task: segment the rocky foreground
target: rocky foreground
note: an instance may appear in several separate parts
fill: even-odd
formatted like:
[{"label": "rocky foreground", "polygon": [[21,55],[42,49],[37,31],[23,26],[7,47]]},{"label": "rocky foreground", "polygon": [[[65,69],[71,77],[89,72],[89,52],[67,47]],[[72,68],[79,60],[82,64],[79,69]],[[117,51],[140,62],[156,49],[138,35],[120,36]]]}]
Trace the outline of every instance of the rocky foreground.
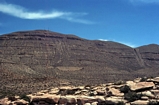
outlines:
[{"label": "rocky foreground", "polygon": [[71,86],[65,86],[53,87],[46,90],[42,90],[36,93],[31,94],[27,95],[17,96],[10,96],[0,99],[0,105],[159,105],[159,77],[154,77],[156,78],[136,78],[135,80],[131,81],[125,81],[127,82],[122,81],[118,81],[114,83],[100,84],[102,85],[94,86],[89,86],[91,85],[83,86],[77,86],[79,87]]}]

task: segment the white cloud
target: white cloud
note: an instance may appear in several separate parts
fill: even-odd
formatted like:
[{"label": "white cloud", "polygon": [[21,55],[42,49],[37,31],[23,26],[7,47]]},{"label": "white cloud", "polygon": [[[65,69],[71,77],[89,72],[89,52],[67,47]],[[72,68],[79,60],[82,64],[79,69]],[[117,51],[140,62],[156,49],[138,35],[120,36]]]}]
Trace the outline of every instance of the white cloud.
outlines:
[{"label": "white cloud", "polygon": [[109,41],[106,39],[98,39],[101,41]]},{"label": "white cloud", "polygon": [[76,17],[86,15],[86,13],[76,13],[68,12],[64,12],[53,10],[53,11],[48,13],[45,11],[35,11],[37,12],[28,11],[27,9],[17,5],[4,3],[2,4],[0,4],[0,12],[16,17],[24,19],[52,19],[59,18],[67,20],[72,22],[76,22],[80,23],[89,24],[94,23],[86,20],[85,20],[74,18]]},{"label": "white cloud", "polygon": [[[115,41],[114,40],[112,41],[117,42],[128,46],[134,48],[137,46],[135,45],[127,42]],[[101,41],[110,41],[112,40],[103,39],[98,39]]]}]

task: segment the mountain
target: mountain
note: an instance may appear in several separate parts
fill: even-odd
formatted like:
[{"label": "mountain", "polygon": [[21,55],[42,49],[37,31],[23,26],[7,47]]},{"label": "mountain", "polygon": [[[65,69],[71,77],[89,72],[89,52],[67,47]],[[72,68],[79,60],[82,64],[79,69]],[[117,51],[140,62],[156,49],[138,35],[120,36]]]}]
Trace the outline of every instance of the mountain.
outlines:
[{"label": "mountain", "polygon": [[159,73],[159,45],[153,44],[143,46],[136,48],[132,48],[128,46],[115,42],[109,41],[89,40],[83,39],[74,35],[63,34],[46,30],[34,30],[32,31],[23,31],[15,32],[3,35],[0,36],[0,72],[1,70],[0,79],[1,77],[0,84],[3,84],[0,89],[3,90],[9,91],[15,90],[15,92],[33,92],[42,89],[48,88],[51,86],[58,86],[64,84],[71,84],[75,85],[88,84],[99,84],[109,82],[113,82],[119,80],[125,80],[132,79],[137,77],[150,76],[157,76]]}]

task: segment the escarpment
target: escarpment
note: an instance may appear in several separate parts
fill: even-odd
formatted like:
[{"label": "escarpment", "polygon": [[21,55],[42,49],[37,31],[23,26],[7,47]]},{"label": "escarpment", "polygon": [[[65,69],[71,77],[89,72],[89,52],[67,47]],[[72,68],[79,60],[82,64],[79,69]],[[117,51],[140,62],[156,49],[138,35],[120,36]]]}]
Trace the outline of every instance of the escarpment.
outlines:
[{"label": "escarpment", "polygon": [[26,31],[14,32],[9,34],[1,35],[0,38],[0,72],[1,70],[0,79],[1,77],[0,83],[3,84],[0,88],[2,90],[8,91],[15,90],[16,93],[24,92],[28,93],[47,88],[51,86],[57,86],[61,84],[66,83],[75,85],[88,84],[99,84],[107,82],[112,82],[118,80],[125,80],[132,79],[137,77],[150,76],[157,76],[159,73],[159,45],[154,44],[143,46],[136,48],[132,48],[128,46],[115,42],[109,41],[89,40],[78,37],[74,35],[63,34],[46,30],[35,30],[33,31]]}]

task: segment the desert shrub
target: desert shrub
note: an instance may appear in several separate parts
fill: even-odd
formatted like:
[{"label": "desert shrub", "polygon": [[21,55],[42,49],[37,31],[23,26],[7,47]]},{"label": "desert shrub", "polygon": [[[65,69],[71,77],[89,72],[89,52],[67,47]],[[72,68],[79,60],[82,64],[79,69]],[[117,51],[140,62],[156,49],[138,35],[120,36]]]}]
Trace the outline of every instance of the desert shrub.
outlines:
[{"label": "desert shrub", "polygon": [[142,77],[144,78],[141,78],[140,82],[146,82],[148,78],[146,77]]},{"label": "desert shrub", "polygon": [[20,99],[22,99],[30,103],[30,98],[26,95],[24,94],[20,96]]},{"label": "desert shrub", "polygon": [[108,91],[107,93],[106,91],[105,98],[108,97],[112,96],[112,92],[110,91]]},{"label": "desert shrub", "polygon": [[13,101],[18,100],[14,97],[16,96],[8,96],[8,100]]},{"label": "desert shrub", "polygon": [[121,87],[120,90],[120,91],[124,93],[128,93],[130,91],[130,87],[126,85],[125,85]]},{"label": "desert shrub", "polygon": [[89,95],[90,96],[95,96],[94,92],[90,92]]},{"label": "desert shrub", "polygon": [[126,104],[122,101],[121,101],[116,104],[118,105],[124,105]]},{"label": "desert shrub", "polygon": [[159,105],[159,102],[155,101],[149,101],[148,105]]},{"label": "desert shrub", "polygon": [[143,94],[138,94],[135,92],[133,92],[129,91],[128,93],[124,94],[124,98],[130,102],[141,99],[142,95]]},{"label": "desert shrub", "polygon": [[67,90],[66,94],[67,93],[68,95],[72,95],[76,92],[73,90]]}]

